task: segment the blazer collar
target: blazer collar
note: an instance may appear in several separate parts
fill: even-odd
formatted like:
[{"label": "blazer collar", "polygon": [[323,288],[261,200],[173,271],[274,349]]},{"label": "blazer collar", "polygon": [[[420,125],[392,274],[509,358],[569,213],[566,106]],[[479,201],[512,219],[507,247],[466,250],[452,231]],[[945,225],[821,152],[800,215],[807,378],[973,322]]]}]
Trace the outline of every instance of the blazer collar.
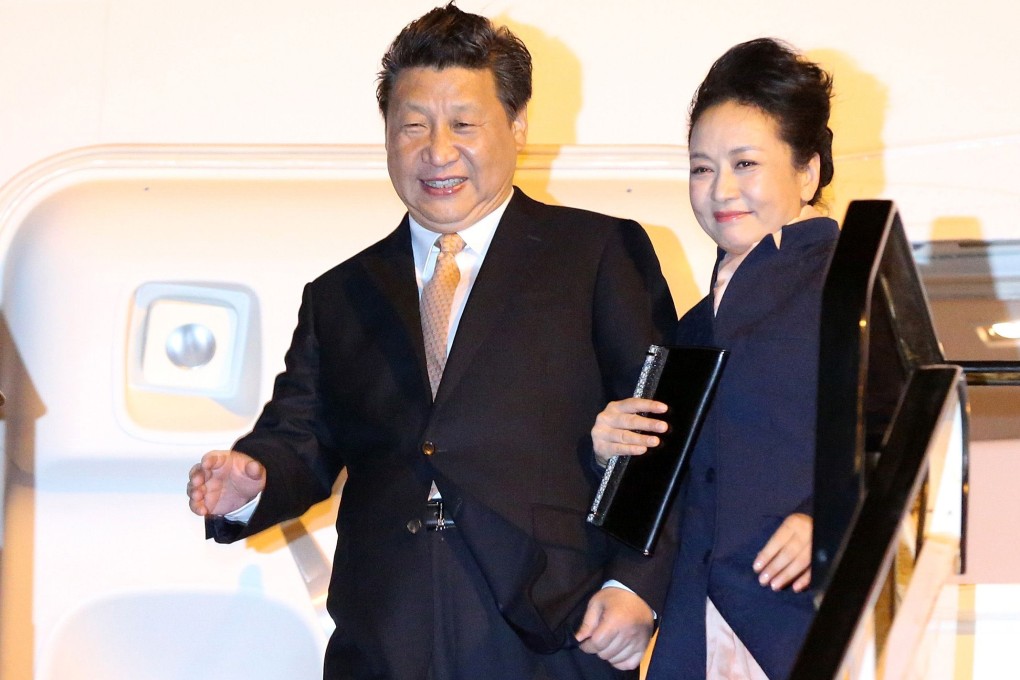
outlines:
[{"label": "blazer collar", "polygon": [[544,241],[541,235],[545,214],[541,204],[529,198],[516,188],[497,228],[464,308],[436,398],[439,403],[456,387],[490,335],[502,327],[498,323],[505,318],[505,310],[512,297],[530,281],[529,266]]},{"label": "blazer collar", "polygon": [[[529,279],[528,264],[543,242],[541,234],[545,214],[540,203],[533,201],[516,188],[513,196],[503,215],[465,305],[435,402],[442,401],[460,381],[488,337],[495,331],[511,298]],[[422,399],[432,401],[426,364],[419,303],[408,218],[406,213],[400,225],[366,254],[364,265],[371,279],[394,308],[408,342],[408,347],[419,367]]]},{"label": "blazer collar", "polygon": [[418,365],[420,381],[420,397],[431,402],[431,392],[427,371],[419,305],[419,295],[416,279],[408,218],[406,214],[397,229],[378,243],[365,254],[364,266],[370,278],[379,289],[381,295],[393,308],[407,342],[407,349]]},{"label": "blazer collar", "polygon": [[[788,225],[783,228],[782,247],[778,249],[773,238],[766,237],[749,253],[731,279],[718,311],[713,318],[714,333],[719,337],[726,337],[736,329],[770,313],[776,303],[772,292],[783,290],[795,284],[804,266],[802,262],[806,252],[822,243],[835,241],[839,234],[838,224],[828,217],[815,217]],[[717,272],[724,252],[719,250],[709,295],[715,286]]]}]

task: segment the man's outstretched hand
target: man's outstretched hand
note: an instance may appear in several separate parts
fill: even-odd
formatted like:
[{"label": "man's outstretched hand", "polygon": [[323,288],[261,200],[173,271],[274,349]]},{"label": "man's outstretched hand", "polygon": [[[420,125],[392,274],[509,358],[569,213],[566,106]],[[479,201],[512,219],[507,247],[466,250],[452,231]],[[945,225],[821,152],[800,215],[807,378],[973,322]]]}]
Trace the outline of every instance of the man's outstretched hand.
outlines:
[{"label": "man's outstretched hand", "polygon": [[194,513],[201,516],[226,514],[242,507],[257,496],[266,486],[266,472],[263,465],[246,454],[236,451],[220,451],[207,452],[200,462],[191,468],[187,488],[189,499],[189,506]]}]

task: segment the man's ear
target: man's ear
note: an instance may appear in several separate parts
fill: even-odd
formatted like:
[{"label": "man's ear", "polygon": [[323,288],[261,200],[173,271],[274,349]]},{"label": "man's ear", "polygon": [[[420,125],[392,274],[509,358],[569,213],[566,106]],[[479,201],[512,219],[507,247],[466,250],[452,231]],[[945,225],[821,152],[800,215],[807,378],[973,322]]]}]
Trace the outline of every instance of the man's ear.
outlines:
[{"label": "man's ear", "polygon": [[517,113],[511,121],[511,126],[518,151],[522,151],[526,143],[528,126],[527,106],[525,104]]}]

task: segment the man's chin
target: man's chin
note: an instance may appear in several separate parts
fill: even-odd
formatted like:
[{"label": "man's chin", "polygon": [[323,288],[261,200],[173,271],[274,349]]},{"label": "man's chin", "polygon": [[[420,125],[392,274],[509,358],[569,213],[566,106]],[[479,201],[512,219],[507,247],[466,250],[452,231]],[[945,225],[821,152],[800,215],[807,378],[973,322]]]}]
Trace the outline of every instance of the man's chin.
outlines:
[{"label": "man's chin", "polygon": [[419,224],[429,230],[438,233],[453,233],[461,230],[469,226],[478,219],[463,211],[437,211],[432,210],[425,212],[410,211],[412,215]]}]

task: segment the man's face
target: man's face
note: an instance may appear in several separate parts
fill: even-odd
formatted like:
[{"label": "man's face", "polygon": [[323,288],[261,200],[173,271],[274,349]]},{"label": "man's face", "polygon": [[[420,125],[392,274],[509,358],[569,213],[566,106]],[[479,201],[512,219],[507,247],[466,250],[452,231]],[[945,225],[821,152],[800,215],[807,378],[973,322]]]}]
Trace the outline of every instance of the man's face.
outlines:
[{"label": "man's face", "polygon": [[470,226],[499,206],[511,193],[517,155],[526,142],[527,118],[524,109],[511,121],[498,97],[494,78],[490,69],[443,68],[412,68],[401,72],[395,81],[386,117],[386,143],[388,171],[395,190],[415,220],[427,229],[439,233],[453,233]]}]

